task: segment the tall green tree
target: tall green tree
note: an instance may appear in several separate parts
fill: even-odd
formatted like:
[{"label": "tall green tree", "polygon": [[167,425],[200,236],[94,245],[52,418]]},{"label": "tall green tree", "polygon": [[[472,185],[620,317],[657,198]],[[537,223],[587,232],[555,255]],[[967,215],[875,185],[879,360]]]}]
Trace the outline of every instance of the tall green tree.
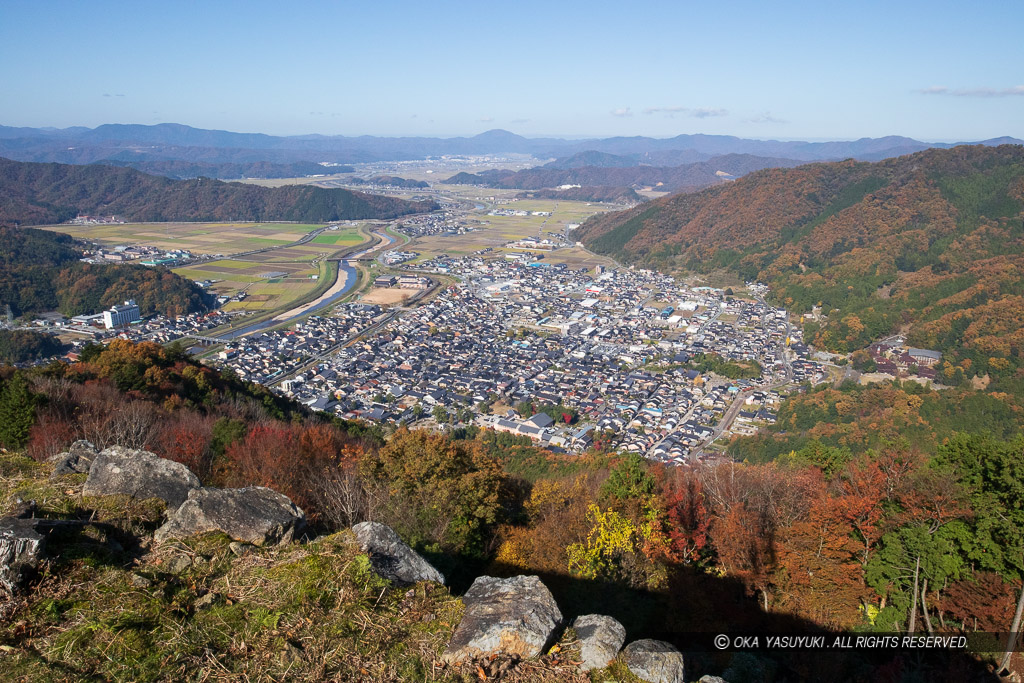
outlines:
[{"label": "tall green tree", "polygon": [[[937,461],[953,470],[970,492],[970,503],[975,515],[973,526],[972,542],[968,549],[969,558],[982,568],[992,570],[1011,580],[1024,577],[1024,456],[1024,435],[1007,442],[1000,442],[986,436],[956,435],[939,449]],[[999,668],[1006,669],[1018,638],[1024,607],[1024,591],[1021,591],[1010,632],[1010,641]]]},{"label": "tall green tree", "polygon": [[34,398],[22,373],[16,372],[4,385],[0,395],[0,445],[8,449],[21,449],[28,441],[30,431],[35,422],[36,407]]},{"label": "tall green tree", "polygon": [[602,486],[600,492],[602,497],[618,499],[619,501],[644,500],[653,493],[656,483],[654,477],[649,473],[647,463],[644,458],[637,454],[631,453],[612,470],[608,478]]}]

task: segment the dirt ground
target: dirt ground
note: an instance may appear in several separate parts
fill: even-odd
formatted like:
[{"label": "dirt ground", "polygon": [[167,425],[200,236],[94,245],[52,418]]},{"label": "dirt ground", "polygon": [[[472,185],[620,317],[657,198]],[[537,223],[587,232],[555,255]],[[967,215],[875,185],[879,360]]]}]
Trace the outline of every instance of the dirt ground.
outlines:
[{"label": "dirt ground", "polygon": [[386,305],[402,303],[421,291],[416,289],[388,288],[373,288],[363,295],[360,299],[361,303]]}]

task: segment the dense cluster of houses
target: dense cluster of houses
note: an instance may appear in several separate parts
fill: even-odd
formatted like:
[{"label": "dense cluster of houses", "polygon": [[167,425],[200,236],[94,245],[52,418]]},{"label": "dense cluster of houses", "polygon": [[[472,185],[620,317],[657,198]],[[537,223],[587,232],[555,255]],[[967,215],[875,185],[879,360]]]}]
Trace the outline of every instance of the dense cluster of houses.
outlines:
[{"label": "dense cluster of houses", "polygon": [[[231,369],[243,380],[266,384],[271,384],[311,358],[322,354],[360,333],[384,313],[377,305],[351,303],[337,306],[330,316],[311,316],[287,329],[262,332],[239,338],[229,343],[218,353],[217,364]],[[298,398],[316,409],[325,410],[335,404],[323,391],[311,397],[307,392],[299,392]],[[304,374],[282,383],[282,391],[293,393],[308,381]],[[324,369],[319,376],[319,381],[334,380],[337,376]]]},{"label": "dense cluster of houses", "polygon": [[[445,290],[432,300],[389,321],[374,334],[342,346],[281,385],[282,390],[310,406],[346,417],[391,423],[413,423],[421,420],[462,421],[528,437],[545,446],[570,451],[584,450],[600,437],[617,447],[667,461],[683,462],[714,436],[721,417],[735,401],[744,401],[744,424],[772,423],[780,395],[766,387],[786,377],[785,343],[791,334],[785,312],[760,302],[727,297],[719,290],[687,288],[660,274],[642,270],[612,270],[598,276],[561,266],[540,267],[474,256],[444,261],[464,282]],[[314,318],[286,333],[267,333],[232,345],[220,361],[248,379],[267,383],[386,317],[383,308],[348,304],[329,316]],[[699,372],[686,364],[696,354],[711,352],[735,362],[756,361],[764,371],[758,378],[735,380]],[[511,409],[523,404],[565,406],[576,419],[559,421],[541,413],[523,418]],[[796,362],[812,368],[818,364],[798,358]],[[811,378],[825,377],[820,365]]]},{"label": "dense cluster of houses", "polygon": [[[706,445],[727,430],[746,434],[774,421],[781,398],[778,388],[795,383],[825,381],[825,367],[813,360],[785,311],[764,303],[765,288],[752,283],[753,298],[739,298],[715,288],[687,286],[657,272],[640,269],[576,269],[530,257],[507,259],[482,251],[462,258],[439,256],[416,266],[421,271],[450,273],[460,281],[409,311],[353,302],[336,307],[330,314],[310,317],[288,329],[257,333],[227,342],[214,362],[246,380],[271,385],[312,408],[346,417],[393,424],[470,423],[526,437],[549,448],[580,452],[597,441],[666,462],[684,462],[703,453]],[[219,312],[176,319],[150,318],[120,333],[131,338],[165,342],[202,333],[227,322],[231,317]],[[890,362],[929,368],[940,360],[931,352],[885,343],[871,347],[877,363]],[[375,286],[430,287],[430,278],[410,274],[379,276]],[[710,357],[745,371],[746,379],[716,374],[700,363]],[[539,409],[556,405],[555,418]]]},{"label": "dense cluster of houses", "polygon": [[441,211],[412,217],[403,221],[400,227],[401,232],[411,237],[420,237],[432,235],[461,235],[475,230],[462,219],[464,213],[457,204],[439,197],[435,198],[441,206]]}]

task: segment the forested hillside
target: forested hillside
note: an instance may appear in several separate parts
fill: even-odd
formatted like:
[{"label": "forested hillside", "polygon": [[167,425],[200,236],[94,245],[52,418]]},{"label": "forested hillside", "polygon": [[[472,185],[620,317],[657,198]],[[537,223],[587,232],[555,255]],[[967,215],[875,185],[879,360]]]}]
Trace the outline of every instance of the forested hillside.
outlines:
[{"label": "forested hillside", "polygon": [[0,305],[9,304],[15,314],[60,310],[64,315],[92,314],[131,298],[136,299],[144,316],[156,313],[174,316],[208,309],[209,297],[194,283],[164,268],[151,268],[139,265],[93,265],[79,262],[82,252],[69,235],[27,228],[19,229],[0,225]]},{"label": "forested hillside", "polygon": [[771,284],[774,299],[799,314],[821,306],[822,319],[805,325],[808,341],[828,349],[851,352],[888,333],[908,330],[910,344],[946,353],[942,378],[954,384],[978,376],[1019,383],[1024,324],[1024,146],[1006,145],[998,147],[965,146],[946,150],[930,150],[877,163],[843,162],[759,171],[730,184],[694,194],[669,196],[624,212],[594,216],[577,233],[591,249],[629,262],[675,271],[709,272],[718,269]]},{"label": "forested hillside", "polygon": [[[427,182],[387,175],[383,176],[375,176],[367,179],[357,178],[351,178],[350,183],[358,185],[384,185],[388,186],[412,189],[421,189],[430,187]],[[335,172],[344,172],[330,169]]]},{"label": "forested hillside", "polygon": [[433,210],[437,206],[431,202],[413,202],[339,189],[327,189],[304,185],[270,188],[205,179],[179,180],[147,175],[133,169],[96,165],[90,166],[26,163],[0,159],[0,222],[30,224],[50,224],[64,222],[78,215],[116,215],[130,221],[150,222],[171,221],[284,221],[323,222],[346,219],[391,218],[407,214]]}]

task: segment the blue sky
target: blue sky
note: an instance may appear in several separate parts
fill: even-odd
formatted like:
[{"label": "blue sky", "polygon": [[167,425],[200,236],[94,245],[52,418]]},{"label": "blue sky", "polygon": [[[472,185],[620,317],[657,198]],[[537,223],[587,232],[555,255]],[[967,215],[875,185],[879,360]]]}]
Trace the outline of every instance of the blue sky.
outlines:
[{"label": "blue sky", "polygon": [[55,126],[174,122],[200,127],[275,134],[470,135],[498,127],[529,136],[671,135],[702,133],[781,139],[847,139],[895,134],[926,140],[974,140],[1006,135],[1024,138],[1024,3],[1014,2],[724,2],[516,2],[226,2],[138,2],[4,0],[0,5],[0,125]]}]

